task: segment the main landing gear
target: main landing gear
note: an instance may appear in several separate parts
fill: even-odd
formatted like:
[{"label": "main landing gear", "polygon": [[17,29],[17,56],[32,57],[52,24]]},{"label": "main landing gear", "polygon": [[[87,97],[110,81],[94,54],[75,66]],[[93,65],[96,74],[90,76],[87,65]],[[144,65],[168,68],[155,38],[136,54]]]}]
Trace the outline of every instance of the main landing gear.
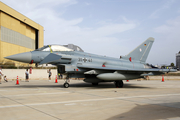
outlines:
[{"label": "main landing gear", "polygon": [[122,80],[118,81],[115,81],[114,83],[117,88],[123,88],[123,84],[124,85]]}]

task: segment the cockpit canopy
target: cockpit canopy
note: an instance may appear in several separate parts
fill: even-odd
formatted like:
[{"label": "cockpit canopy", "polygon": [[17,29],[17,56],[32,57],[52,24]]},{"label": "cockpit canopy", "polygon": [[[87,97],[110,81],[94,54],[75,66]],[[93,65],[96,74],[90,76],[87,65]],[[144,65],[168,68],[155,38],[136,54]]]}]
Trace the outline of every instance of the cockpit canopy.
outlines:
[{"label": "cockpit canopy", "polygon": [[[35,50],[36,51],[79,51],[83,52],[83,51],[80,47],[76,46],[76,49],[70,48],[69,49],[67,45],[62,46],[60,45],[47,45],[43,47]],[[72,45],[72,44],[71,43],[71,45]],[[75,46],[75,45],[74,44],[74,46]],[[67,47],[66,48],[66,46],[67,46]],[[78,48],[78,49],[77,50],[77,48]]]}]

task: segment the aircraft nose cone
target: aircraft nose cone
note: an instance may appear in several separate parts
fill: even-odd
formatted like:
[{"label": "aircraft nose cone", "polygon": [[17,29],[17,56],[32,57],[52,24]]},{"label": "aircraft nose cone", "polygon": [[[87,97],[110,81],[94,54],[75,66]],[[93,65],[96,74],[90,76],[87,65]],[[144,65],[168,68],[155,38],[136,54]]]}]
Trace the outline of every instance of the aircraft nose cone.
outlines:
[{"label": "aircraft nose cone", "polygon": [[6,59],[15,60],[16,61],[30,63],[31,62],[32,56],[31,52],[24,52],[26,53],[22,53],[9,56],[5,57]]}]

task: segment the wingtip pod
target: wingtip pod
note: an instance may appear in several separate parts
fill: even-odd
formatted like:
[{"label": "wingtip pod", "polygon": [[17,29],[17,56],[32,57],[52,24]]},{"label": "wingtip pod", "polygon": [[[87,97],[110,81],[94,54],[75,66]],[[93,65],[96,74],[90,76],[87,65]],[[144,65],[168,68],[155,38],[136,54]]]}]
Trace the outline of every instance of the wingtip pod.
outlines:
[{"label": "wingtip pod", "polygon": [[160,69],[162,70],[158,70],[161,72],[177,72],[177,69]]}]

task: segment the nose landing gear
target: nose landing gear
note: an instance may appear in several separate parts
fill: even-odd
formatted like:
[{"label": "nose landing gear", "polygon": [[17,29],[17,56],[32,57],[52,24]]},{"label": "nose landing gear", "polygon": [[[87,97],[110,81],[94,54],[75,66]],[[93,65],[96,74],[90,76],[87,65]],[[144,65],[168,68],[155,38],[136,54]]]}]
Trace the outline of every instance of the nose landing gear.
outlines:
[{"label": "nose landing gear", "polygon": [[69,83],[70,81],[68,76],[67,75],[64,85],[63,83],[64,88],[68,88],[69,87]]},{"label": "nose landing gear", "polygon": [[69,83],[67,82],[65,82],[63,86],[65,87],[63,88],[68,88],[69,87]]}]

